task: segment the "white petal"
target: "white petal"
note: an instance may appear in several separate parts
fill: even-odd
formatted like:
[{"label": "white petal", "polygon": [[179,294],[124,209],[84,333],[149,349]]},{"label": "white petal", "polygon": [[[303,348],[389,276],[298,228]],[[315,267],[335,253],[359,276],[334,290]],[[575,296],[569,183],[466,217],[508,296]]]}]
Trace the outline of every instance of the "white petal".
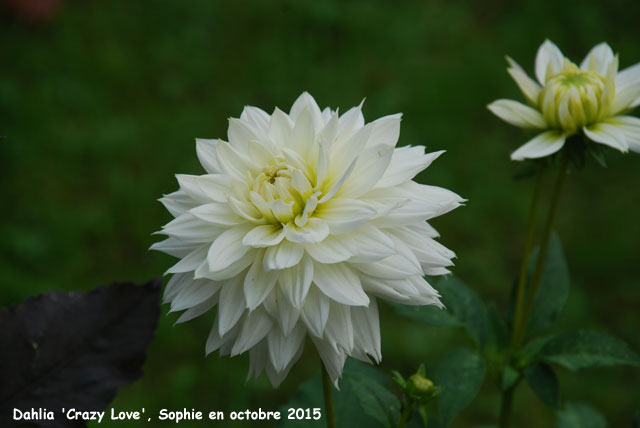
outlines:
[{"label": "white petal", "polygon": [[511,158],[513,160],[519,160],[539,158],[552,154],[560,150],[564,145],[566,138],[564,134],[556,131],[547,131],[537,136],[522,146],[512,153]]},{"label": "white petal", "polygon": [[294,266],[299,263],[304,253],[304,248],[302,244],[293,243],[287,240],[285,240],[275,246],[270,247],[266,250],[264,260],[264,270],[268,271],[285,269]]},{"label": "white petal", "polygon": [[338,128],[337,134],[339,139],[348,138],[364,126],[364,118],[361,111],[364,100],[363,100],[360,105],[353,107],[339,117]]},{"label": "white petal", "polygon": [[614,59],[614,55],[610,46],[606,43],[602,42],[591,49],[580,65],[580,69],[583,71],[594,71],[604,76],[609,65]]},{"label": "white petal", "polygon": [[278,301],[278,318],[282,331],[285,336],[291,334],[292,330],[298,325],[298,321],[300,317],[301,313],[301,308],[296,308],[289,304],[281,291],[277,291]]},{"label": "white petal", "polygon": [[208,263],[201,265],[194,273],[194,278],[196,279],[205,278],[213,280],[226,280],[234,277],[247,268],[254,260],[257,255],[259,250],[255,249],[251,249],[242,257],[225,268],[214,272],[210,271]]},{"label": "white petal", "polygon": [[251,227],[243,224],[228,229],[224,232],[214,241],[209,250],[207,258],[210,271],[214,272],[223,270],[244,256],[251,247],[246,246],[242,242],[243,237],[248,233]]},{"label": "white petal", "polygon": [[240,119],[247,122],[259,133],[266,134],[268,132],[270,117],[266,112],[259,108],[250,106],[245,106],[241,115]]},{"label": "white petal", "polygon": [[329,185],[330,188],[333,183],[337,182],[342,175],[361,154],[369,142],[375,125],[371,123],[360,129],[350,138],[342,142],[332,145],[330,154],[329,177],[333,177],[333,181]]},{"label": "white petal", "polygon": [[357,262],[373,262],[389,256],[395,254],[395,247],[392,241],[383,233],[374,226],[366,224],[354,232],[338,235],[330,235],[324,241],[314,244],[307,244],[305,247],[306,251],[318,262],[328,264],[341,262],[349,260]]},{"label": "white petal", "polygon": [[190,210],[189,212],[196,217],[208,223],[221,226],[232,226],[243,222],[243,219],[238,216],[230,207],[229,205],[217,202],[214,202],[203,205],[201,205]]},{"label": "white petal", "polygon": [[381,145],[391,147],[395,147],[398,141],[400,133],[400,125],[402,117],[401,113],[385,116],[373,121],[374,127],[368,143],[370,146]]},{"label": "white petal", "polygon": [[394,150],[393,146],[380,144],[366,149],[358,159],[354,170],[342,187],[340,191],[340,196],[346,198],[356,198],[367,192],[376,185],[387,169],[390,163]]},{"label": "white petal", "polygon": [[217,159],[217,152],[216,145],[218,141],[217,139],[204,139],[196,138],[196,154],[201,164],[207,173],[212,174],[217,174],[221,172]]},{"label": "white petal", "polygon": [[289,363],[282,372],[278,372],[273,368],[272,364],[267,364],[265,368],[268,377],[270,382],[274,388],[277,388],[286,377],[293,366],[300,358],[302,355],[304,347],[304,342],[299,348],[297,352]]},{"label": "white petal", "polygon": [[319,202],[323,203],[331,199],[339,191],[341,187],[348,178],[355,168],[357,161],[357,156],[348,167],[346,170],[341,172],[341,175],[336,175],[340,178],[336,181],[335,179],[327,179],[325,183],[321,183],[318,185],[325,188],[330,186],[330,190],[326,193],[320,198]]},{"label": "white petal", "polygon": [[538,105],[539,96],[541,89],[540,85],[534,80],[530,78],[524,70],[519,64],[509,57],[506,57],[507,60],[510,66],[507,71],[509,73],[521,90],[528,102],[534,105]]},{"label": "white petal", "polygon": [[163,303],[169,303],[184,287],[188,285],[192,282],[194,278],[192,273],[183,273],[179,274],[176,274],[172,276],[165,287],[163,294]]},{"label": "white petal", "polygon": [[204,191],[203,191],[198,183],[198,180],[200,176],[184,174],[176,174],[176,178],[180,187],[179,189],[199,204],[211,202],[211,200]]},{"label": "white petal", "polygon": [[249,313],[244,321],[239,335],[231,351],[231,357],[241,354],[255,345],[265,337],[269,332],[273,324],[273,320],[269,316],[262,308],[259,308]]},{"label": "white petal", "polygon": [[346,263],[328,264],[314,263],[314,282],[322,292],[332,299],[339,303],[356,306],[365,306],[369,304],[369,299],[365,292],[363,291],[357,271],[351,267]]},{"label": "white petal", "polygon": [[304,159],[308,159],[311,148],[314,146],[316,133],[316,129],[314,125],[314,120],[312,112],[307,107],[300,112],[298,117],[295,121],[290,147]]},{"label": "white petal", "polygon": [[396,279],[386,279],[378,277],[365,275],[361,275],[361,283],[366,292],[385,299],[386,300],[406,304],[419,305],[424,304],[415,298],[420,295],[418,291],[413,285],[410,278]]},{"label": "white petal", "polygon": [[309,257],[303,257],[300,263],[288,269],[282,270],[278,282],[283,294],[294,307],[299,308],[302,304],[306,297],[313,278],[313,263]]},{"label": "white petal", "polygon": [[194,280],[181,290],[171,303],[171,312],[181,311],[195,306],[204,302],[214,295],[221,288],[221,283],[209,280]]},{"label": "white petal", "polygon": [[151,250],[160,251],[175,257],[183,258],[184,257],[200,246],[200,244],[189,242],[181,241],[175,238],[170,237],[162,241],[158,242],[151,245],[149,249]]},{"label": "white petal", "polygon": [[316,337],[323,337],[323,333],[327,322],[330,305],[330,300],[317,287],[313,286],[309,290],[302,309],[302,319],[310,333],[312,335]]},{"label": "white petal", "polygon": [[434,152],[426,154],[424,152],[425,148],[422,146],[410,147],[412,146],[403,146],[405,147],[396,148],[393,153],[390,164],[382,177],[375,186],[378,187],[390,187],[412,179],[419,173],[425,169],[437,158],[445,151]]},{"label": "white petal", "polygon": [[334,302],[331,302],[328,320],[324,332],[325,336],[324,337],[337,352],[341,348],[348,354],[352,353],[354,342],[354,335],[351,318],[350,307],[345,305]]},{"label": "white petal", "polygon": [[547,124],[543,116],[538,110],[513,100],[501,99],[488,105],[488,109],[493,113],[508,123],[523,128],[534,128],[543,129],[547,128]]},{"label": "white petal", "polygon": [[615,84],[617,91],[621,91],[630,86],[636,83],[640,82],[640,62],[619,72],[616,77]]},{"label": "white petal", "polygon": [[231,145],[230,143],[220,140],[217,145],[217,152],[219,164],[224,173],[241,182],[245,181],[247,176],[247,171],[255,172],[256,168],[255,166],[246,154],[249,148],[239,149]]},{"label": "white petal", "polygon": [[382,360],[381,349],[381,343],[379,317],[377,304],[375,299],[373,299],[368,307],[352,307],[351,312],[352,322],[354,333],[355,346],[370,356],[378,363]]},{"label": "white petal", "polygon": [[333,383],[338,388],[338,381],[342,374],[343,367],[347,357],[346,353],[342,350],[336,351],[326,340],[318,339],[312,336],[312,340]]},{"label": "white petal", "polygon": [[260,141],[256,140],[248,140],[248,153],[249,157],[253,163],[260,165],[268,165],[271,160],[273,159],[274,155],[272,152],[270,147]]},{"label": "white petal", "polygon": [[[258,139],[261,137],[260,133],[250,122],[240,119],[234,118],[230,118],[229,121],[228,134],[229,142],[236,149],[241,152],[246,153],[248,149],[248,141]],[[223,159],[219,158],[219,164],[222,168]]]},{"label": "white petal", "polygon": [[184,257],[167,271],[167,273],[182,273],[194,271],[202,264],[206,262],[209,245],[205,244],[192,251]]},{"label": "white petal", "polygon": [[265,272],[263,268],[263,260],[262,255],[257,257],[247,273],[244,280],[244,290],[247,307],[251,311],[258,307],[272,291],[278,278],[278,271],[273,271]]},{"label": "white petal", "polygon": [[243,290],[243,277],[238,276],[230,280],[225,281],[221,288],[219,300],[217,318],[219,335],[223,336],[234,327],[244,312],[246,307]]},{"label": "white petal", "polygon": [[262,225],[254,227],[246,234],[242,240],[242,245],[259,248],[267,247],[279,244],[284,238],[286,234],[285,228],[270,224],[268,225]]},{"label": "white petal", "polygon": [[599,143],[612,147],[623,152],[628,152],[629,146],[626,141],[624,132],[616,126],[608,123],[599,123],[588,127],[584,127],[583,130],[588,138],[593,141]]},{"label": "white petal", "polygon": [[314,98],[307,92],[303,92],[296,100],[292,106],[290,113],[290,116],[293,121],[297,123],[305,110],[309,113],[314,128],[318,130],[322,129],[324,123],[320,109]]},{"label": "white petal", "polygon": [[558,47],[553,42],[546,40],[540,47],[537,53],[535,63],[535,73],[538,80],[541,85],[544,85],[546,81],[547,72],[550,66],[553,74],[560,72],[562,69],[564,61],[564,56]]},{"label": "white petal", "polygon": [[196,176],[195,181],[199,188],[206,198],[203,202],[206,203],[213,201],[225,203],[227,201],[227,197],[231,194],[231,180],[228,176],[221,174],[205,174],[207,175]]},{"label": "white petal", "polygon": [[408,181],[398,186],[380,189],[375,189],[362,197],[376,208],[381,215],[371,222],[380,227],[394,227],[412,224],[433,218],[446,213],[460,206],[465,200],[455,193],[445,189],[434,186],[421,185],[412,181]]},{"label": "white petal", "polygon": [[640,153],[640,118],[629,116],[617,116],[604,121],[607,123],[617,127],[617,129],[624,133],[625,140],[629,146],[630,150]]},{"label": "white petal", "polygon": [[615,115],[624,111],[629,110],[640,104],[640,80],[634,83],[629,85],[623,89],[617,89],[615,97],[609,111],[611,115]]},{"label": "white petal", "polygon": [[227,334],[221,335],[219,331],[218,319],[216,319],[208,337],[205,347],[206,356],[215,350],[220,349],[220,355],[228,355],[231,347],[240,331],[241,323],[237,323],[233,328],[229,330]]},{"label": "white petal", "polygon": [[197,243],[203,243],[212,242],[224,229],[201,220],[190,214],[186,213],[176,218],[163,227],[162,231],[158,232],[175,238],[182,241]]},{"label": "white petal", "polygon": [[377,215],[376,211],[371,205],[357,199],[339,198],[335,198],[317,207],[315,217],[324,220],[329,227],[332,234],[337,234],[350,232],[355,230]]},{"label": "white petal", "polygon": [[283,371],[297,353],[299,348],[303,345],[303,341],[305,337],[305,331],[304,327],[300,326],[293,330],[291,334],[286,335],[279,329],[272,329],[269,333],[267,337],[269,356],[271,362],[277,372]]},{"label": "white petal", "polygon": [[[373,263],[352,263],[352,266],[361,272],[368,275],[388,279],[399,279],[414,275],[423,275],[422,269],[412,252],[406,250],[406,246],[403,247],[402,252]],[[396,241],[397,250],[401,251],[399,241]]]},{"label": "white petal", "polygon": [[190,209],[198,205],[200,203],[195,200],[184,191],[182,190],[178,190],[162,197],[159,200],[163,205],[174,217],[178,217],[183,214]]},{"label": "white petal", "polygon": [[202,315],[207,312],[217,304],[218,300],[218,294],[214,294],[214,295],[210,297],[202,302],[188,309],[184,312],[181,315],[176,321],[174,325],[186,322],[196,318]]},{"label": "white petal", "polygon": [[278,147],[284,147],[289,145],[293,129],[293,123],[287,114],[276,108],[271,117],[268,135],[273,144]]},{"label": "white petal", "polygon": [[326,222],[318,218],[310,218],[303,227],[297,227],[294,223],[290,223],[285,227],[286,231],[286,239],[292,242],[299,243],[313,243],[320,242],[329,235],[329,227]]}]

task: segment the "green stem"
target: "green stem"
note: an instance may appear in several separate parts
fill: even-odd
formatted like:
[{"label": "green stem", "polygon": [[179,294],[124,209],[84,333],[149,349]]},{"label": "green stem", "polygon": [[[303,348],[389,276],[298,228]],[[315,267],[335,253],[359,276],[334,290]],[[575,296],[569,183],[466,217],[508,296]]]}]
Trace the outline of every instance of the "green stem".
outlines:
[{"label": "green stem", "polygon": [[544,227],[540,249],[537,260],[521,323],[517,336],[515,336],[515,346],[520,347],[524,339],[528,323],[530,319],[531,313],[537,294],[547,253],[548,247],[560,197],[567,172],[567,168],[569,163],[569,156],[565,154],[563,158],[553,190],[547,219]]},{"label": "green stem", "polygon": [[325,407],[325,415],[327,423],[327,428],[336,428],[336,422],[334,405],[333,394],[333,385],[330,377],[323,363],[321,361],[322,373],[322,378],[323,392]]},{"label": "green stem", "polygon": [[535,219],[542,186],[543,169],[541,168],[537,175],[529,214],[526,240],[520,269],[515,306],[514,316],[512,324],[512,344],[515,344],[518,330],[522,321],[524,298],[526,286],[526,280],[529,261],[531,254],[531,250],[535,233]]},{"label": "green stem", "polygon": [[515,389],[515,385],[502,392],[502,396],[501,405],[499,419],[499,428],[508,428],[510,425],[510,419],[512,407],[513,398],[513,394]]},{"label": "green stem", "polygon": [[411,405],[408,399],[407,399],[401,415],[401,417],[398,423],[397,428],[405,428],[406,425],[409,419],[411,412]]}]

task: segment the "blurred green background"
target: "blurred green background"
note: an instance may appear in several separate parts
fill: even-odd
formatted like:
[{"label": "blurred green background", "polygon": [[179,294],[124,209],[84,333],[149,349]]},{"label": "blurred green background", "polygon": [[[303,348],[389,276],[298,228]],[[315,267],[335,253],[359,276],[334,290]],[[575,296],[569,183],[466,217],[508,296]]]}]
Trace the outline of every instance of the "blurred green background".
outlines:
[{"label": "blurred green background", "polygon": [[[302,90],[308,90],[321,105],[346,109],[367,98],[364,111],[367,121],[394,112],[404,112],[400,144],[425,145],[431,151],[444,149],[448,152],[418,178],[422,182],[444,186],[469,199],[468,205],[434,222],[445,244],[459,254],[454,272],[485,298],[504,308],[519,262],[532,183],[510,179],[517,167],[508,155],[528,137],[494,117],[484,107],[495,98],[522,98],[506,71],[505,53],[510,55],[531,73],[536,50],[545,37],[553,40],[576,62],[595,44],[606,39],[619,54],[622,68],[640,61],[640,2],[624,1],[491,0],[487,1],[312,1],[114,1],[68,1],[49,19],[40,20],[2,8],[0,20],[0,135],[8,136],[0,142],[0,305],[16,304],[31,295],[55,289],[84,289],[116,280],[144,281],[162,274],[173,262],[171,257],[146,250],[158,238],[149,235],[172,218],[155,199],[176,189],[174,173],[200,173],[193,138],[226,137],[227,117],[238,116],[245,104],[271,111],[276,105],[286,110]],[[557,332],[589,327],[615,334],[640,350],[638,303],[640,299],[640,155],[613,153],[606,169],[591,165],[568,180],[557,224],[572,272],[572,288],[568,306],[554,328]],[[308,351],[279,389],[273,391],[265,378],[245,384],[248,358],[204,357],[204,344],[212,321],[209,316],[172,328],[177,314],[162,317],[141,381],[121,390],[113,405],[119,410],[193,408],[207,410],[275,409],[287,401],[301,382],[319,371],[317,356]],[[383,372],[397,369],[408,375],[423,361],[432,370],[449,349],[466,343],[462,332],[421,326],[401,318],[387,307],[382,310]],[[630,427],[633,413],[640,408],[640,373],[635,369],[615,368],[572,373],[560,371],[562,397],[589,402],[605,414],[612,427]],[[551,427],[553,413],[524,385],[516,394],[515,418],[519,427]],[[475,403],[458,418],[455,428],[492,423],[498,410],[498,394],[490,380]],[[198,427],[204,423],[182,423],[183,427]]]}]

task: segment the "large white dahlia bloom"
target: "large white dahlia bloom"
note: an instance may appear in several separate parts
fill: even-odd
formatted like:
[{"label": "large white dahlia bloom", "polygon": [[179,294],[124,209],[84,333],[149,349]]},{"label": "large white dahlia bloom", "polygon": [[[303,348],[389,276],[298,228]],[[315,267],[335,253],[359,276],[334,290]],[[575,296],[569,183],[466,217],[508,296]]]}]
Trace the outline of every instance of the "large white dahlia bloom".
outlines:
[{"label": "large white dahlia bloom", "polygon": [[422,276],[446,274],[455,254],[434,240],[439,235],[426,221],[458,207],[463,200],[450,190],[416,183],[411,179],[431,164],[442,152],[425,154],[423,146],[395,148],[399,135],[401,114],[387,116],[365,125],[360,105],[341,115],[327,108],[322,112],[310,94],[302,93],[287,114],[276,108],[271,116],[256,107],[246,107],[239,118],[230,118],[227,141],[197,139],[196,150],[206,175],[176,175],[181,189],[160,199],[175,218],[159,232],[169,237],[151,247],[182,259],[167,271],[173,275],[165,290],[165,302],[171,302],[171,311],[185,311],[177,322],[190,320],[217,306],[216,319],[206,344],[206,354],[218,349],[222,355],[250,352],[250,376],[265,370],[274,387],[282,381],[301,354],[308,335],[336,384],[347,355],[366,361],[382,359],[376,297],[411,305],[441,305],[438,295]]},{"label": "large white dahlia bloom", "polygon": [[555,44],[548,40],[539,47],[535,62],[535,72],[538,82],[531,79],[515,61],[507,57],[509,65],[508,71],[521,90],[529,105],[506,99],[500,99],[487,106],[493,113],[505,121],[515,126],[542,131],[537,136],[511,154],[511,158],[515,160],[546,157],[562,149],[568,137],[581,132],[590,140],[626,152],[630,150],[640,153],[640,119],[626,114],[640,104],[640,63],[618,72],[618,57],[606,43],[601,43],[592,48],[579,67],[566,58]]}]

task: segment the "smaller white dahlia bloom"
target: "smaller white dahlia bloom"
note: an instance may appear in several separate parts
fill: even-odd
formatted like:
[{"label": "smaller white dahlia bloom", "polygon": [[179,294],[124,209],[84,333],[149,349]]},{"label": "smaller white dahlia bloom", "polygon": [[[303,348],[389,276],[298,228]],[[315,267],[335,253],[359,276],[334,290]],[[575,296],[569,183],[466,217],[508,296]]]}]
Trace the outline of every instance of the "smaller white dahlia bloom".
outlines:
[{"label": "smaller white dahlia bloom", "polygon": [[196,151],[206,175],[176,175],[180,189],[160,200],[175,218],[159,232],[169,238],[150,247],[182,259],[167,271],[173,275],[166,287],[164,297],[174,311],[185,311],[177,322],[190,320],[217,306],[215,322],[206,344],[206,354],[219,349],[221,355],[250,353],[250,376],[265,371],[275,387],[282,381],[301,354],[308,335],[336,385],[347,355],[366,361],[381,359],[381,342],[376,298],[412,305],[441,305],[438,295],[423,276],[446,274],[455,254],[433,239],[439,235],[426,221],[458,207],[463,200],[450,190],[416,183],[412,179],[443,152],[425,154],[423,146],[395,148],[399,135],[401,115],[387,116],[365,125],[360,105],[341,115],[327,108],[321,111],[312,96],[304,92],[295,102],[288,114],[276,108],[271,116],[256,107],[246,107],[239,119],[229,119],[228,141],[196,139]]},{"label": "smaller white dahlia bloom", "polygon": [[630,150],[640,153],[640,119],[626,114],[640,104],[640,62],[618,73],[618,57],[606,43],[601,43],[592,48],[579,67],[566,58],[555,44],[547,39],[539,48],[535,62],[535,72],[538,82],[531,79],[515,61],[507,57],[509,65],[508,71],[523,93],[529,106],[506,98],[495,101],[488,106],[494,114],[514,126],[543,131],[510,155],[513,160],[520,160],[545,157],[562,149],[568,137],[580,132],[590,140],[626,152]]}]

